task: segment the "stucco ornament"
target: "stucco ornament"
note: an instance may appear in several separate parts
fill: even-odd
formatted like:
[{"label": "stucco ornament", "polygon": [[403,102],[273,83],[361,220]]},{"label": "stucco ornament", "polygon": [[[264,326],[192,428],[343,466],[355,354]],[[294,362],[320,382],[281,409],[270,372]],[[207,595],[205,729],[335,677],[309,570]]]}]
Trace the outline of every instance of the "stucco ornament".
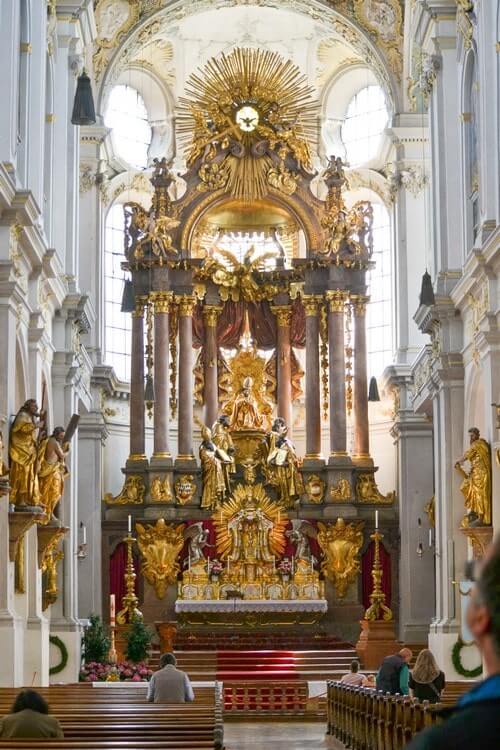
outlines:
[{"label": "stucco ornament", "polygon": [[138,548],[142,557],[141,570],[146,580],[154,587],[157,598],[161,599],[165,596],[167,584],[175,583],[180,568],[177,559],[184,544],[184,538],[183,534],[184,524],[166,524],[164,519],[160,517],[154,526],[150,525],[144,526],[140,522],[136,524]]},{"label": "stucco ornament", "polygon": [[361,569],[359,553],[363,543],[363,532],[364,522],[360,521],[346,524],[343,518],[338,518],[335,524],[324,524],[318,521],[318,542],[325,555],[322,565],[322,573],[334,584],[337,596],[341,598],[345,597],[349,585],[354,582]]}]

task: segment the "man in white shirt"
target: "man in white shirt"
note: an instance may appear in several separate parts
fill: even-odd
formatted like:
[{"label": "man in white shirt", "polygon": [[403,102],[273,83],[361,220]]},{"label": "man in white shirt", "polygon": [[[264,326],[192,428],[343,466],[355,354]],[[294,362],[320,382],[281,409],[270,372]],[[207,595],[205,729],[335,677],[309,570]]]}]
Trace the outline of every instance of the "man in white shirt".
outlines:
[{"label": "man in white shirt", "polygon": [[182,671],[175,668],[176,659],[173,653],[166,653],[160,656],[160,669],[153,674],[148,686],[147,701],[157,703],[181,703],[194,701],[195,696],[188,675]]},{"label": "man in white shirt", "polygon": [[356,659],[351,662],[351,671],[343,676],[340,683],[356,686],[363,686],[364,678],[363,674],[359,673],[359,663]]}]

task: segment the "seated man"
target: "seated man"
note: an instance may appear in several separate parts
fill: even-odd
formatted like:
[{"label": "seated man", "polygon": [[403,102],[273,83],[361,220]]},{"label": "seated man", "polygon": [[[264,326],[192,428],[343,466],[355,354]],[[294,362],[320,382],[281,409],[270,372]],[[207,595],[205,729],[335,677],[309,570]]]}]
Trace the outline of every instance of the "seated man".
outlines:
[{"label": "seated man", "polygon": [[177,703],[190,702],[194,701],[195,696],[188,676],[183,672],[176,669],[176,659],[173,653],[166,653],[160,656],[160,669],[154,673],[149,683],[147,697],[148,702],[161,703]]}]

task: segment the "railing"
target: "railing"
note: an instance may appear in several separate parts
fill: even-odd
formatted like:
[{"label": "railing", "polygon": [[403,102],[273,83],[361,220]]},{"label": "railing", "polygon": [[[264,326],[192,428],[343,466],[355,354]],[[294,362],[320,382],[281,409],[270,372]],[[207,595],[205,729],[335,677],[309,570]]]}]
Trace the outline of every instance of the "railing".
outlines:
[{"label": "railing", "polygon": [[355,750],[401,750],[414,734],[438,721],[433,707],[426,700],[422,703],[415,702],[408,696],[395,696],[378,692],[372,689],[353,687],[329,680],[327,698],[327,732],[342,742],[346,747]]}]

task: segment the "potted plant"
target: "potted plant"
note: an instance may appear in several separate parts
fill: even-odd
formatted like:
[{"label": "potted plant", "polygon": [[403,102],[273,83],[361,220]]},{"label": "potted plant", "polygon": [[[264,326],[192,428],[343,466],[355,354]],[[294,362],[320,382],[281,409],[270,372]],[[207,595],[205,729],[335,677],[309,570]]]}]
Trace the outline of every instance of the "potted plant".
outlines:
[{"label": "potted plant", "polygon": [[85,628],[82,640],[82,644],[85,662],[107,663],[108,659],[111,642],[107,635],[103,624],[100,618],[97,614],[91,614],[89,618],[89,625]]},{"label": "potted plant", "polygon": [[126,635],[126,656],[127,660],[136,663],[144,661],[148,656],[152,638],[150,630],[144,624],[142,618],[135,616]]}]

